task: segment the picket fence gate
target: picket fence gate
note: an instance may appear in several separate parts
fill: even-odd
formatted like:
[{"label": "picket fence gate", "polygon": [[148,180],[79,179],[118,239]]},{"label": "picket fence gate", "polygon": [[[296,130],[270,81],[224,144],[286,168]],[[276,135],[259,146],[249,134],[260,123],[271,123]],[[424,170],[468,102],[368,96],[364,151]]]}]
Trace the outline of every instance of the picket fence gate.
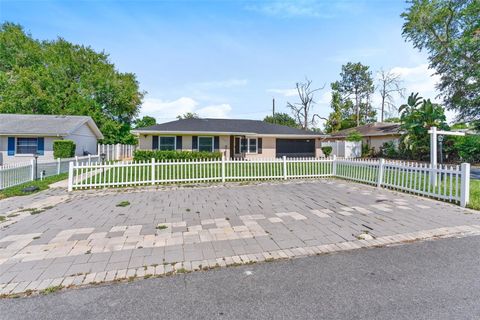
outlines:
[{"label": "picket fence gate", "polygon": [[440,165],[433,167],[429,165],[414,163],[380,160],[350,159],[338,158],[334,156],[330,158],[286,158],[245,160],[247,159],[211,159],[156,161],[156,160],[136,162],[132,161],[125,161],[113,163],[70,163],[68,190],[107,187],[118,187],[175,183],[223,182],[231,181],[263,180],[336,177],[415,194],[457,203],[464,207],[469,202],[470,164],[464,163],[460,166],[450,166]]}]

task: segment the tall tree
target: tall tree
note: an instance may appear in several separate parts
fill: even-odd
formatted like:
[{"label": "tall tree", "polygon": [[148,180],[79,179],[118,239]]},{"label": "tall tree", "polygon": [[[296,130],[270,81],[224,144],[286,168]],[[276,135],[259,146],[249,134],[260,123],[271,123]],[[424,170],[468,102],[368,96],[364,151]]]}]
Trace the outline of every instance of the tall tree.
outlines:
[{"label": "tall tree", "polygon": [[403,132],[400,146],[404,154],[411,159],[424,160],[428,159],[430,148],[428,131],[430,127],[435,126],[441,129],[448,129],[443,107],[437,104],[432,103],[429,99],[424,99],[417,94],[412,93],[408,99],[407,104],[402,105],[399,109],[401,115],[400,119],[401,123],[401,128]]},{"label": "tall tree", "polygon": [[431,68],[440,76],[440,81],[437,86],[447,108],[456,111],[458,115],[458,120],[467,121],[480,121],[480,0],[410,0],[410,5],[402,15],[404,22],[402,34],[407,41],[411,41],[416,49],[427,50]]},{"label": "tall tree", "polygon": [[144,93],[140,91],[135,74],[118,72],[105,53],[98,53],[89,47],[73,44],[61,38],[51,41],[38,41],[25,32],[21,26],[10,23],[0,24],[0,113],[79,115],[88,115],[92,117],[104,135],[104,143],[132,143],[136,140],[130,133],[131,125],[138,113]]},{"label": "tall tree", "polygon": [[316,125],[316,118],[327,120],[326,118],[321,117],[317,114],[313,113],[313,108],[316,103],[314,99],[314,95],[316,91],[322,90],[324,86],[320,88],[311,88],[312,81],[306,78],[305,82],[297,82],[296,87],[298,95],[300,102],[294,103],[287,102],[287,106],[291,111],[296,121],[300,128],[307,130],[312,127]]},{"label": "tall tree", "polygon": [[400,96],[398,97],[404,98],[405,89],[402,85],[403,83],[399,75],[394,73],[390,71],[384,71],[382,68],[378,73],[378,86],[377,84],[378,91],[381,97],[381,122],[384,122],[384,117],[386,109],[390,113],[398,110],[395,106],[395,96]]},{"label": "tall tree", "polygon": [[154,117],[148,116],[142,116],[144,117],[135,120],[134,123],[134,127],[137,128],[142,128],[152,126],[156,124],[156,120]]},{"label": "tall tree", "polygon": [[297,128],[298,126],[294,118],[285,113],[275,113],[274,115],[270,116],[266,116],[263,121],[269,123],[287,126]]},{"label": "tall tree", "polygon": [[360,62],[354,63],[350,62],[342,66],[342,70],[340,74],[341,80],[332,83],[332,90],[339,92],[343,101],[348,100],[352,100],[354,108],[355,118],[357,127],[364,122],[369,122],[374,115],[372,117],[371,99],[374,89],[372,74],[368,66],[364,66]]}]

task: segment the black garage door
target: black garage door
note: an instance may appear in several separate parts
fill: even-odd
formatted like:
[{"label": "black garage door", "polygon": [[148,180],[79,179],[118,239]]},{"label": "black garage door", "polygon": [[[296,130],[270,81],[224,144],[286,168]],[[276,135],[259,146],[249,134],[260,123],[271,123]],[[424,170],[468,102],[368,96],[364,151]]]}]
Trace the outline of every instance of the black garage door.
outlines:
[{"label": "black garage door", "polygon": [[276,139],[276,157],[282,157],[284,156],[289,157],[315,157],[315,139]]}]

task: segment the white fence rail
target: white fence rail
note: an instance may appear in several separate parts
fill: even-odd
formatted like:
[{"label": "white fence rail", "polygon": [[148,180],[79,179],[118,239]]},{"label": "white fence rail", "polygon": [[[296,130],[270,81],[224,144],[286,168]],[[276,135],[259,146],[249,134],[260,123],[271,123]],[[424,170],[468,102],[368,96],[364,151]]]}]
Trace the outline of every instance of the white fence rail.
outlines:
[{"label": "white fence rail", "polygon": [[128,160],[133,158],[133,154],[136,149],[136,145],[114,144],[98,144],[97,149],[97,154],[100,155],[104,154],[105,160],[109,161]]},{"label": "white fence rail", "polygon": [[30,162],[18,163],[14,163],[0,166],[0,190],[37,179],[41,179],[50,176],[68,172],[69,163],[73,161],[78,165],[83,164],[87,164],[98,163],[100,160],[99,156],[95,155],[90,155],[88,156],[57,159],[53,161],[43,161],[39,160],[36,164],[34,158]]},{"label": "white fence rail", "polygon": [[140,162],[120,162],[107,164],[97,163],[71,163],[69,170],[69,191],[76,189],[86,189],[104,187],[114,187],[144,185],[151,185],[184,182],[218,182],[252,180],[264,180],[306,178],[337,177],[397,190],[435,198],[457,203],[465,207],[469,200],[469,190],[470,168],[468,163],[453,167],[439,166],[434,168],[421,164],[409,163],[387,162],[383,159],[375,160],[324,158],[299,158],[289,159],[284,157],[276,159],[258,159],[254,160],[234,159],[230,160],[220,159],[160,161]]}]

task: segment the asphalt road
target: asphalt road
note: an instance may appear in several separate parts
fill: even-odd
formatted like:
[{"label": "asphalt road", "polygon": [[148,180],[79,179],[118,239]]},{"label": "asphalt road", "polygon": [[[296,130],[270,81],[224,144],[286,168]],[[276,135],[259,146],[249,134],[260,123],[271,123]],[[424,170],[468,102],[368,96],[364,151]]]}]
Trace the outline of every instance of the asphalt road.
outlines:
[{"label": "asphalt road", "polygon": [[142,280],[129,283],[105,285],[81,289],[74,289],[42,296],[0,300],[0,319],[245,319],[480,319],[480,237],[467,237],[459,239],[445,239],[385,248],[365,249],[341,253],[208,271],[157,279]]}]

